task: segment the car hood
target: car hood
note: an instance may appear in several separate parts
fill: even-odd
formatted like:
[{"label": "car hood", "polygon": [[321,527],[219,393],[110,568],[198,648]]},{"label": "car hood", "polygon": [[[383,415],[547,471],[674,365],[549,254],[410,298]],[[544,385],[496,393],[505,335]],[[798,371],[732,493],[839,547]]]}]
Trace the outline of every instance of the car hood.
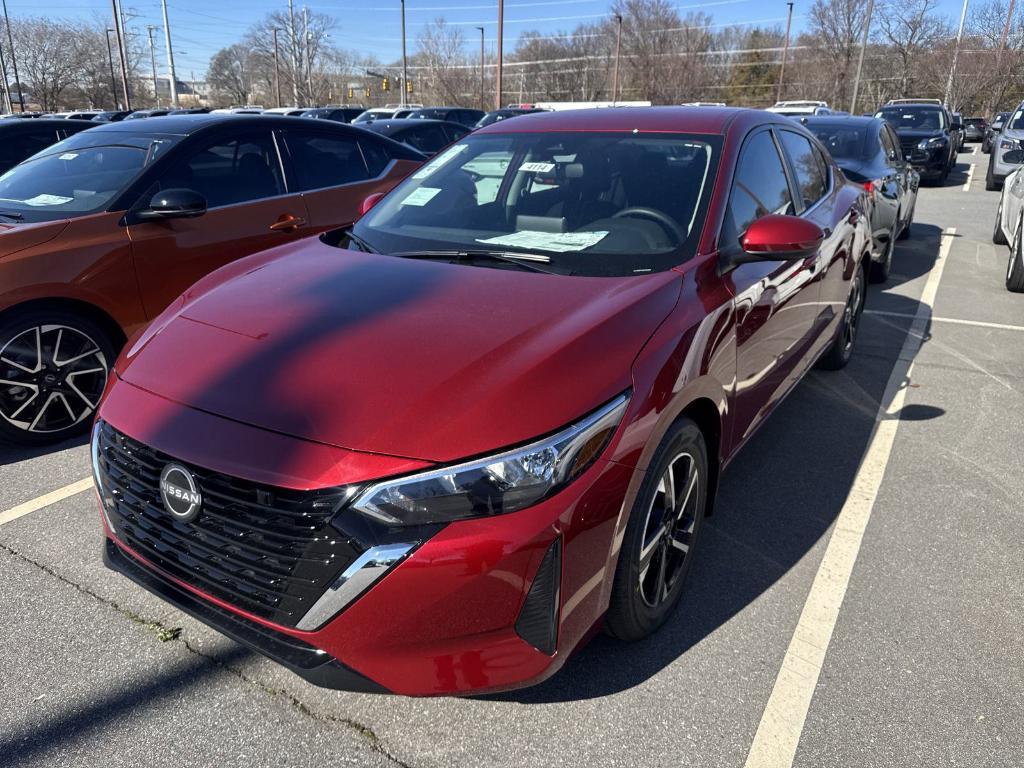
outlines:
[{"label": "car hood", "polygon": [[119,375],[132,384],[185,405],[269,430],[344,448],[436,462],[450,461],[525,442],[560,428],[630,387],[632,361],[678,300],[682,277],[673,271],[626,278],[571,277],[407,259],[337,249],[314,239],[238,262],[202,282],[159,319],[118,364]]},{"label": "car hood", "polygon": [[43,244],[57,237],[69,224],[69,220],[37,223],[10,223],[0,220],[0,259],[30,248]]}]

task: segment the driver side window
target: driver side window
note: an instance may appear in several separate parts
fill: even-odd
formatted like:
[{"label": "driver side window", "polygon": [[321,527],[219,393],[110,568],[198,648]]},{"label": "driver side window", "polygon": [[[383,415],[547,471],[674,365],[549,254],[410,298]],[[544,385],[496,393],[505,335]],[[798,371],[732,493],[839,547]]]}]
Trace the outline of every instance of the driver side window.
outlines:
[{"label": "driver side window", "polygon": [[780,155],[770,132],[763,131],[748,139],[743,149],[734,178],[733,185],[723,227],[721,247],[734,247],[753,222],[769,213],[793,214],[794,207],[789,184]]}]

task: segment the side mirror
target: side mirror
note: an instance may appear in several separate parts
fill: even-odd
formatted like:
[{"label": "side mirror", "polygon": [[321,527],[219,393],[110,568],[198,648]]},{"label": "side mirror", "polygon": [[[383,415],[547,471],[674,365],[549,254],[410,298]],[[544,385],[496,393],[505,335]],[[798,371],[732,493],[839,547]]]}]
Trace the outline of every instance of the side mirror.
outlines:
[{"label": "side mirror", "polygon": [[952,125],[952,129],[955,130],[963,130],[963,123],[958,122],[954,122]]},{"label": "side mirror", "polygon": [[365,216],[386,194],[382,192],[378,192],[370,195],[363,200],[359,208],[359,213],[360,217]]},{"label": "side mirror", "polygon": [[740,244],[744,253],[753,259],[776,260],[798,260],[808,258],[816,252],[825,238],[825,232],[813,222],[795,216],[772,214],[756,220],[740,238]]},{"label": "side mirror", "polygon": [[177,188],[160,191],[154,195],[147,208],[137,211],[136,215],[139,219],[146,220],[186,218],[192,218],[204,215],[207,211],[207,202],[203,195],[191,189]]}]

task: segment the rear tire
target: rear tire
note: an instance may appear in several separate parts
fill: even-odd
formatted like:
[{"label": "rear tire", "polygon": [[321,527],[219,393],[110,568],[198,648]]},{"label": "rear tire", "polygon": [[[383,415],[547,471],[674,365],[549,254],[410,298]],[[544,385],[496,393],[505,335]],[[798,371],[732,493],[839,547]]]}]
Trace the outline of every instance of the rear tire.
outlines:
[{"label": "rear tire", "polygon": [[1009,259],[1005,284],[1007,289],[1012,292],[1020,293],[1024,292],[1024,247],[1022,233],[1023,222],[1018,222],[1013,244],[1010,249]]},{"label": "rear tire", "polygon": [[0,380],[8,382],[0,386],[0,441],[23,445],[43,445],[64,440],[87,431],[116,356],[115,346],[105,331],[90,319],[72,312],[42,309],[17,313],[0,323]]},{"label": "rear tire", "polygon": [[997,210],[992,237],[992,243],[999,245],[1007,245],[1007,240],[1005,234],[1002,228],[1002,197],[1000,200]]},{"label": "rear tire", "polygon": [[827,370],[840,370],[848,364],[852,356],[861,317],[865,303],[866,293],[864,270],[858,267],[853,279],[844,313],[834,340],[828,350],[819,360],[818,367]]},{"label": "rear tire", "polygon": [[672,426],[659,445],[631,512],[619,556],[605,626],[606,633],[622,640],[635,641],[650,635],[663,625],[678,604],[699,537],[706,509],[709,478],[707,448],[703,434],[694,422],[684,417]]},{"label": "rear tire", "polygon": [[909,239],[916,208],[916,194],[915,199],[912,205],[907,219],[898,236],[899,241]]},{"label": "rear tire", "polygon": [[880,261],[872,261],[870,265],[870,282],[875,283],[883,283],[887,281],[890,275],[897,235],[896,232],[899,227],[899,218],[897,215],[897,221],[892,232],[885,245],[885,253]]}]

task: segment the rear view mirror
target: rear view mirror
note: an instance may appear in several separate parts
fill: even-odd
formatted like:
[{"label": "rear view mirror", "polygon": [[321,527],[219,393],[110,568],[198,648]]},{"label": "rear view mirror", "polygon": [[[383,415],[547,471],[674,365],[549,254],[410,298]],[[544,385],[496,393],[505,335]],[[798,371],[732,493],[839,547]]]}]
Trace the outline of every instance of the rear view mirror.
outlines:
[{"label": "rear view mirror", "polygon": [[370,195],[364,199],[359,208],[359,213],[360,217],[366,215],[385,195],[385,193],[379,192]]},{"label": "rear view mirror", "polygon": [[202,216],[207,212],[207,203],[202,194],[190,189],[176,188],[161,191],[154,195],[147,208],[137,211],[138,218],[147,220],[160,219],[191,218]]},{"label": "rear view mirror", "polygon": [[774,260],[795,260],[807,258],[815,254],[826,236],[822,229],[812,222],[795,216],[772,214],[756,220],[741,237],[741,246],[744,253],[757,259]]}]

